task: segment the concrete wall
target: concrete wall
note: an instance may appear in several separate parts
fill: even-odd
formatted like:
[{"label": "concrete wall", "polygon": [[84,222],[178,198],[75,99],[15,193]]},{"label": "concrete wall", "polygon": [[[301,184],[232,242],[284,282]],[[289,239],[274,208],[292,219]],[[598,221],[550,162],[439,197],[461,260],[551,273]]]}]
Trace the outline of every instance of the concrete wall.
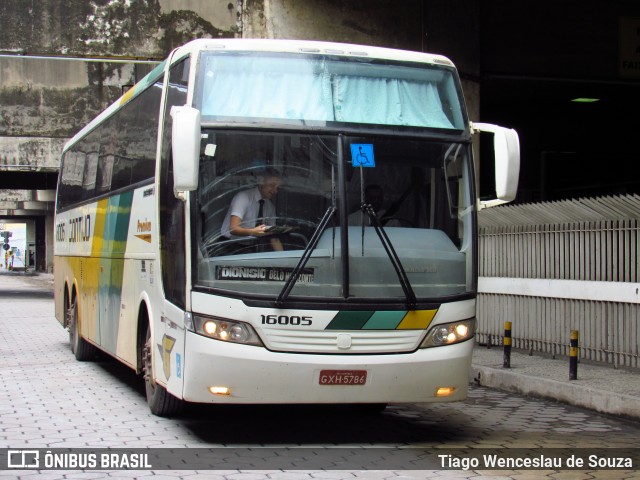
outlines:
[{"label": "concrete wall", "polygon": [[90,56],[101,55],[135,57],[164,57],[173,46],[197,37],[234,36],[237,29],[237,4],[233,0],[91,0],[4,0],[0,5],[0,21],[3,27],[0,33],[0,48],[4,51],[22,54],[55,54],[68,56],[79,55]]},{"label": "concrete wall", "polygon": [[[81,0],[42,0],[29,2],[21,1],[2,1],[0,8],[0,68],[0,148],[4,163],[12,165],[20,144],[19,137],[39,138],[51,144],[51,138],[68,138],[122,94],[124,86],[132,85],[152,68],[154,64],[140,63],[149,60],[163,60],[172,48],[194,38],[211,37],[232,37],[236,35],[238,19],[237,4],[229,1],[178,0],[99,0],[88,2]],[[38,166],[44,164],[47,168],[58,163],[60,143],[55,143],[50,159],[39,159]],[[104,56],[129,63],[109,62]]]},{"label": "concrete wall", "polygon": [[245,0],[243,4],[241,32],[243,38],[276,38],[321,40],[372,45],[442,54],[449,57],[456,65],[463,78],[463,87],[471,118],[477,120],[479,115],[480,32],[479,27],[480,8],[476,0],[407,0],[400,2],[396,0],[353,0],[349,1],[327,0]]},{"label": "concrete wall", "polygon": [[340,1],[320,0],[249,0],[244,2],[242,37],[309,39],[373,45],[416,50],[421,50],[421,0],[407,0],[400,2],[393,0],[379,0],[374,2],[365,0]]}]

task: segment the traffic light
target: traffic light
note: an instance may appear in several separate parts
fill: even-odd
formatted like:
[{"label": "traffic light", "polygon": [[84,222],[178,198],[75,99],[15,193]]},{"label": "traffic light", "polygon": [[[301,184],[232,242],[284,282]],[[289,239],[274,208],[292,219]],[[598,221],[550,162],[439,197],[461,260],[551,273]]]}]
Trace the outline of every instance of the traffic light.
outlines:
[{"label": "traffic light", "polygon": [[4,242],[2,247],[4,251],[8,251],[10,248],[9,242],[9,238],[13,236],[11,231],[6,231],[6,230],[0,232],[0,236],[4,238]]}]

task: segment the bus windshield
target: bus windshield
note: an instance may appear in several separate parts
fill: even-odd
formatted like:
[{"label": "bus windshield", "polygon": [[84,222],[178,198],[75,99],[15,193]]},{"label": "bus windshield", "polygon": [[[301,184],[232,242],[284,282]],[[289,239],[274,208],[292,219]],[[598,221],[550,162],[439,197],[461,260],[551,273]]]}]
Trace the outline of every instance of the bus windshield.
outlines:
[{"label": "bus windshield", "polygon": [[333,126],[341,124],[363,124],[401,127],[464,130],[465,124],[463,109],[454,67],[412,62],[394,62],[370,59],[315,55],[294,55],[239,52],[208,52],[203,55],[200,82],[200,108],[203,120],[231,123],[248,123],[265,122],[311,126]]},{"label": "bus windshield", "polygon": [[[276,299],[305,251],[309,255],[291,291],[291,297],[299,298],[403,301],[406,296],[389,251],[385,247],[378,232],[381,227],[392,246],[416,297],[424,301],[435,301],[473,291],[473,197],[468,143],[378,135],[353,135],[258,132],[210,128],[202,130],[203,154],[201,158],[199,188],[192,203],[194,234],[194,286],[226,291],[238,296],[260,294]],[[233,230],[231,220],[234,216],[241,229]]]}]

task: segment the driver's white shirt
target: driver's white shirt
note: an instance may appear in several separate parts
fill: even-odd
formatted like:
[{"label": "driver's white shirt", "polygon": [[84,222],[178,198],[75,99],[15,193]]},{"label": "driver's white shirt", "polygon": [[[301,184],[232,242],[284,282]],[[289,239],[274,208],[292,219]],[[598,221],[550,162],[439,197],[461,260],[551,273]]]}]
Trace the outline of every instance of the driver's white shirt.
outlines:
[{"label": "driver's white shirt", "polygon": [[[230,219],[232,215],[240,218],[242,227],[247,228],[251,228],[255,227],[259,209],[259,202],[262,197],[257,187],[250,189],[239,192],[233,197],[229,210],[227,212],[221,228],[221,235],[228,238],[233,239],[244,238],[230,233]],[[263,223],[266,225],[275,225],[276,212],[274,204],[270,200],[265,198],[263,208]]]}]

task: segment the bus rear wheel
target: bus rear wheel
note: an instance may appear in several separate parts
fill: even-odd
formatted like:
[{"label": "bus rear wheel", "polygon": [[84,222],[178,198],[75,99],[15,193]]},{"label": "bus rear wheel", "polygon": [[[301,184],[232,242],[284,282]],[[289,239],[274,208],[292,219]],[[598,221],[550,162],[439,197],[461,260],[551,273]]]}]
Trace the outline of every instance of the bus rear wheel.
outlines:
[{"label": "bus rear wheel", "polygon": [[70,346],[77,361],[87,361],[93,359],[97,352],[96,348],[85,340],[84,340],[80,334],[78,324],[78,311],[77,302],[74,300],[67,310],[67,324],[69,328]]},{"label": "bus rear wheel", "polygon": [[184,405],[184,402],[170,394],[164,387],[156,383],[153,376],[152,357],[152,346],[150,327],[147,328],[142,357],[142,368],[144,377],[146,397],[151,412],[155,415],[163,417],[170,417],[179,414]]}]

